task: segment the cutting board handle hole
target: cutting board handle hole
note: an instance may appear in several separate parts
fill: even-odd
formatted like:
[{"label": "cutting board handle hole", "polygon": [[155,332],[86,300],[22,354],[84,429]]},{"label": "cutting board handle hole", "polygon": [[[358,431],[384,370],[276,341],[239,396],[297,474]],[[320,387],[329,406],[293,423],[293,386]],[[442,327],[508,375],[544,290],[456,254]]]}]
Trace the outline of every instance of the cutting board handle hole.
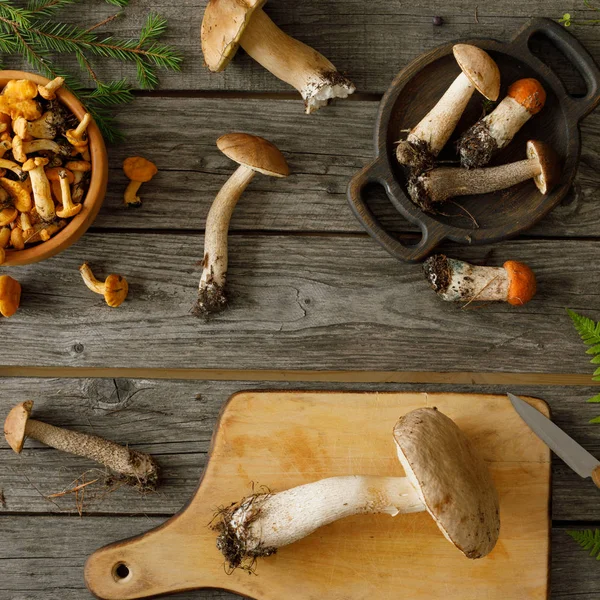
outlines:
[{"label": "cutting board handle hole", "polygon": [[128,565],[122,562],[119,562],[114,566],[113,571],[113,577],[116,582],[123,582],[127,580],[131,575],[131,571]]}]

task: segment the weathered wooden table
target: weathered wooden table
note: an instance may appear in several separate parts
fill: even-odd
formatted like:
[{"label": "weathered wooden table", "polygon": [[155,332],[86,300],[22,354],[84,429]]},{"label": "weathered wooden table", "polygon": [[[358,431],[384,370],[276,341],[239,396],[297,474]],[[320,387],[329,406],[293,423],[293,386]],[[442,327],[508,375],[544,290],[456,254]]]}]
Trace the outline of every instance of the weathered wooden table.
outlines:
[{"label": "weathered wooden table", "polygon": [[[159,493],[142,496],[123,487],[110,494],[90,485],[82,502],[71,494],[48,499],[89,469],[90,464],[29,442],[20,457],[0,442],[0,598],[9,600],[78,600],[89,597],[81,572],[86,557],[99,546],[147,530],[178,510],[191,497],[206,461],[209,439],[220,407],[231,394],[242,389],[292,389],[510,391],[542,397],[550,403],[555,421],[600,456],[600,429],[588,423],[600,410],[584,401],[595,393],[583,347],[563,308],[569,307],[599,319],[600,215],[597,206],[600,164],[600,113],[589,115],[583,126],[583,153],[577,182],[566,201],[533,230],[515,240],[490,247],[444,247],[458,258],[500,260],[511,258],[531,263],[540,278],[538,299],[520,310],[499,304],[474,311],[440,302],[425,284],[418,266],[396,263],[364,234],[345,203],[347,180],[371,158],[373,125],[379,99],[398,70],[416,55],[439,44],[463,37],[510,38],[530,16],[557,17],[583,8],[581,0],[516,2],[361,0],[270,0],[267,11],[287,32],[319,49],[354,80],[360,92],[353,98],[306,117],[297,96],[241,52],[224,74],[210,75],[203,67],[198,34],[205,0],[133,0],[124,20],[112,23],[116,32],[127,34],[153,8],[169,18],[168,41],[182,48],[187,59],[182,74],[164,74],[160,92],[144,93],[118,117],[129,139],[110,148],[111,174],[108,197],[93,229],[68,251],[42,264],[9,270],[24,286],[21,312],[0,324],[3,341],[0,405],[2,419],[14,402],[35,399],[37,413],[52,423],[97,433],[156,455],[166,476]],[[258,177],[244,196],[234,216],[230,275],[233,304],[228,312],[206,324],[189,315],[199,280],[205,218],[214,194],[232,171],[232,164],[214,147],[217,136],[239,129],[268,137],[285,152],[294,175],[284,182]],[[566,531],[600,524],[599,492],[556,459],[553,468],[552,598],[598,599],[600,566],[568,538]],[[105,273],[124,273],[131,283],[130,301],[115,311],[82,285],[77,268],[85,258]],[[124,156],[144,154],[158,163],[161,173],[143,188],[143,208],[123,211],[120,198],[126,182],[119,166]],[[571,94],[583,94],[583,81],[539,40],[536,48],[559,70]],[[412,235],[411,227],[393,215],[380,191],[373,190],[373,204],[388,226],[401,235]],[[70,19],[94,22],[111,13],[107,5],[95,1],[72,10]],[[600,30],[593,27],[572,28],[594,56],[600,56]],[[225,592],[205,591],[177,596],[181,598],[234,598]],[[444,16],[445,26],[433,27],[433,15]]]}]

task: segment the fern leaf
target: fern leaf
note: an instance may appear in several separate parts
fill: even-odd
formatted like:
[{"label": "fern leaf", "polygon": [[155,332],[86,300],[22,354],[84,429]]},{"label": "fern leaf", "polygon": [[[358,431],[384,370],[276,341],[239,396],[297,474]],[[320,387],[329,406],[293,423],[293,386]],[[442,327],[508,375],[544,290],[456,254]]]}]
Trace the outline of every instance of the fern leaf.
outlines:
[{"label": "fern leaf", "polygon": [[600,560],[600,529],[595,530],[567,531],[568,535],[584,549],[589,551],[591,557],[596,557],[597,560]]}]

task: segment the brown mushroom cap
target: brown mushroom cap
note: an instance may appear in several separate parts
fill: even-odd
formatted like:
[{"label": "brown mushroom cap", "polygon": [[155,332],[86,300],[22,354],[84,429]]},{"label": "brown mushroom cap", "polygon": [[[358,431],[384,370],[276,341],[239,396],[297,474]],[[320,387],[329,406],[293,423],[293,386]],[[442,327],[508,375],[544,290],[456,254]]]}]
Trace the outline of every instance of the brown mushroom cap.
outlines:
[{"label": "brown mushroom cap", "polygon": [[125,174],[130,180],[143,183],[151,180],[156,174],[158,170],[155,164],[148,160],[142,157],[129,157],[124,160],[123,165],[123,170]]},{"label": "brown mushroom cap", "polygon": [[209,0],[206,7],[201,28],[201,43],[205,62],[210,71],[216,72],[224,70],[238,50],[240,40],[246,27],[250,21],[254,11],[259,9],[265,4],[267,0]]},{"label": "brown mushroom cap", "polygon": [[5,420],[4,427],[4,434],[7,442],[16,453],[21,453],[26,436],[25,432],[27,423],[31,413],[33,405],[33,401],[25,401],[13,407]]},{"label": "brown mushroom cap", "polygon": [[515,261],[506,261],[503,266],[508,275],[509,283],[507,302],[513,305],[521,306],[527,303],[535,296],[537,289],[536,277],[530,267],[526,264]]},{"label": "brown mushroom cap", "polygon": [[543,142],[535,140],[531,140],[527,142],[527,158],[538,160],[541,170],[540,175],[534,177],[534,183],[542,194],[548,194],[551,190],[559,181],[561,172],[560,165],[558,157],[553,148]]},{"label": "brown mushroom cap", "polygon": [[248,168],[269,176],[280,177],[286,177],[290,174],[289,167],[284,157],[277,147],[270,142],[260,137],[242,133],[231,133],[220,137],[217,141],[218,149],[232,160]]},{"label": "brown mushroom cap", "polygon": [[494,547],[498,539],[500,524],[498,495],[485,462],[475,451],[467,437],[452,420],[434,408],[421,408],[402,416],[393,430],[399,458],[409,479],[444,536],[469,558],[475,559],[487,555]]},{"label": "brown mushroom cap", "polygon": [[457,44],[453,46],[453,52],[456,60],[463,72],[480,93],[490,100],[496,101],[499,98],[501,77],[499,69],[496,63],[487,52],[475,46],[467,44]]},{"label": "brown mushroom cap", "polygon": [[121,305],[128,295],[128,282],[122,275],[110,274],[106,279],[104,297],[107,304],[111,307],[117,307]]}]

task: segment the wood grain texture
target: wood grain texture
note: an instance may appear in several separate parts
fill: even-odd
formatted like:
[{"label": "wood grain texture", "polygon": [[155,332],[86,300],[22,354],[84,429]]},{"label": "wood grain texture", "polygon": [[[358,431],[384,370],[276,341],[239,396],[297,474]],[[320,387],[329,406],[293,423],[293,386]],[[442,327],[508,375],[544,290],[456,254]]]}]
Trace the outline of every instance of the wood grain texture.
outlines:
[{"label": "wood grain texture", "polygon": [[[297,112],[293,100],[142,97],[120,113],[119,119],[129,138],[123,143],[109,147],[110,173],[108,196],[94,227],[160,230],[203,230],[207,213],[219,189],[233,172],[235,165],[217,150],[215,142],[225,132],[242,130],[266,137],[283,151],[293,174],[284,180],[258,176],[244,194],[235,211],[231,225],[232,230],[292,231],[363,233],[363,229],[351,212],[346,199],[349,180],[372,159],[374,154],[373,134],[379,103],[372,101],[338,104],[309,117]],[[527,234],[539,236],[584,237],[600,235],[600,220],[594,199],[598,192],[597,172],[600,167],[600,115],[596,112],[585,119],[582,126],[582,154],[576,183],[563,203]],[[125,209],[122,198],[127,182],[120,166],[124,159],[138,153],[157,162],[160,171],[153,181],[141,187],[143,205],[138,209]],[[374,186],[364,194],[383,225],[393,232],[416,230],[394,210],[381,187]],[[470,227],[471,221],[465,217],[455,219],[457,225]]]},{"label": "wood grain texture", "polygon": [[[275,383],[247,382],[195,382],[117,379],[22,379],[4,378],[0,399],[0,418],[4,418],[13,405],[26,399],[34,399],[36,416],[52,424],[94,433],[154,455],[162,466],[164,481],[157,494],[141,495],[134,490],[123,486],[113,493],[107,493],[102,472],[92,471],[86,475],[87,481],[100,477],[100,483],[87,489],[84,503],[85,515],[117,514],[146,515],[163,515],[175,513],[192,497],[205,464],[211,437],[221,405],[234,393],[241,390],[280,389],[341,389],[359,391],[374,390],[373,384]],[[2,439],[0,443],[0,486],[4,491],[5,505],[0,507],[0,515],[45,514],[73,515],[77,513],[75,498],[69,495],[48,500],[47,496],[68,489],[75,479],[96,465],[85,460],[62,454],[29,440],[19,457],[11,451]],[[600,413],[600,408],[585,401],[596,393],[593,388],[569,387],[563,388],[513,385],[507,388],[520,395],[531,395],[545,399],[550,405],[555,422],[596,455],[600,456],[600,428],[588,421]],[[559,521],[600,521],[600,506],[597,493],[590,481],[581,479],[556,458],[553,463],[552,518]],[[504,393],[504,386],[399,385],[382,383],[375,386],[378,391],[402,391]]]},{"label": "wood grain texture", "polygon": [[[330,59],[338,69],[347,72],[361,92],[384,92],[395,74],[416,55],[444,43],[467,37],[489,37],[507,41],[532,15],[559,19],[566,10],[582,19],[591,18],[594,12],[584,10],[583,0],[536,0],[526,3],[517,3],[506,0],[490,3],[462,0],[442,5],[435,0],[407,4],[401,0],[370,0],[368,4],[361,0],[307,0],[301,3],[291,3],[284,0],[269,0],[266,9],[271,18],[287,33],[314,47]],[[196,90],[291,91],[287,87],[241,51],[224,73],[212,74],[204,67],[199,40],[199,31],[206,0],[138,0],[125,11],[126,18],[112,22],[101,31],[121,36],[130,36],[136,33],[150,10],[157,11],[169,19],[169,30],[163,40],[180,48],[186,59],[182,73],[164,73],[161,77],[162,89]],[[98,1],[71,7],[64,13],[67,20],[91,25],[116,12],[115,8]],[[99,77],[112,78],[134,75],[133,67],[114,62],[104,62],[98,69]],[[576,30],[578,36],[594,56],[600,54],[600,42],[592,28],[581,27]],[[582,91],[572,69],[565,68],[562,72],[574,91]],[[442,15],[446,24],[440,28],[432,25],[433,15]],[[75,72],[80,71],[74,60],[70,66]],[[302,113],[302,102],[297,100],[298,111]],[[15,61],[8,66],[17,67],[22,63]]]},{"label": "wood grain texture", "polygon": [[[418,265],[398,264],[368,238],[328,237],[233,236],[230,246],[230,309],[208,323],[191,316],[190,309],[196,298],[203,244],[202,236],[145,234],[89,234],[54,260],[7,271],[19,279],[24,289],[20,312],[2,324],[5,337],[19,340],[18,351],[3,354],[2,364],[20,366],[270,369],[438,371],[495,371],[549,373],[592,373],[581,342],[564,310],[565,305],[597,319],[595,287],[588,283],[600,277],[597,256],[599,241],[513,241],[492,247],[446,248],[455,257],[478,262],[486,257],[488,264],[501,264],[509,258],[529,263],[540,280],[538,296],[526,307],[516,308],[500,303],[481,308],[441,302],[429,288]],[[130,284],[130,297],[119,309],[112,309],[83,285],[77,269],[84,259],[90,262],[100,276],[115,272],[126,276]]]}]

